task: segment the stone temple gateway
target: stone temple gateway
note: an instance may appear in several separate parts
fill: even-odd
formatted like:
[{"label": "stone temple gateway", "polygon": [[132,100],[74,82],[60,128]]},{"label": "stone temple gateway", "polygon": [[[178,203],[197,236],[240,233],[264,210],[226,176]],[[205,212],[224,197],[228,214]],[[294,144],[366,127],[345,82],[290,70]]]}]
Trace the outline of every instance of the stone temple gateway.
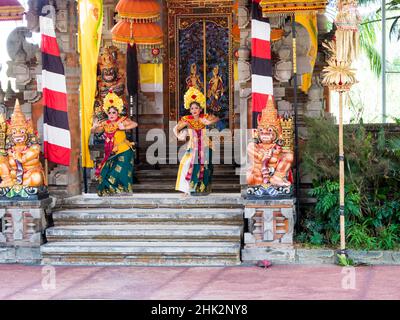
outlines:
[{"label": "stone temple gateway", "polygon": [[[319,51],[322,40],[329,36],[326,29],[325,1],[171,0],[146,0],[147,5],[138,5],[138,0],[68,1],[29,0],[25,18],[28,25],[16,29],[8,36],[7,49],[11,60],[6,65],[8,78],[15,79],[16,93],[10,86],[5,92],[0,88],[0,102],[5,120],[15,113],[15,100],[19,99],[22,111],[42,139],[44,122],[42,78],[43,61],[40,47],[29,40],[33,33],[40,33],[39,17],[50,12],[65,72],[69,129],[71,137],[71,156],[69,167],[49,162],[45,166],[48,197],[12,198],[0,197],[0,262],[13,263],[126,265],[237,265],[265,259],[280,263],[294,261],[293,237],[302,187],[311,180],[297,171],[300,157],[298,146],[307,138],[302,116],[316,117],[329,112],[329,91],[321,86],[319,79],[325,56]],[[124,116],[138,123],[138,127],[126,132],[127,139],[135,144],[134,166],[137,183],[133,184],[131,192],[107,197],[98,197],[95,169],[87,166],[82,159],[86,146],[94,165],[99,165],[104,157],[105,140],[101,133],[82,135],[87,107],[80,98],[80,86],[83,80],[81,59],[84,51],[79,45],[82,10],[81,2],[102,4],[101,11],[91,11],[102,23],[97,68],[95,93],[90,106],[90,125],[108,120],[103,107],[107,93],[116,93],[125,106]],[[204,119],[216,119],[215,123],[203,122],[204,131],[206,124],[213,144],[212,192],[207,195],[182,196],[175,191],[175,183],[192,127],[182,128],[183,141],[177,141],[173,130],[183,117],[190,117],[191,105],[185,109],[185,92],[194,87],[205,98]],[[135,73],[137,88],[133,95],[129,84]],[[8,147],[1,144],[2,136],[0,131],[0,148],[4,158]],[[128,51],[134,47],[134,69]],[[53,10],[42,11],[48,4]],[[200,170],[210,163],[201,163]]]}]

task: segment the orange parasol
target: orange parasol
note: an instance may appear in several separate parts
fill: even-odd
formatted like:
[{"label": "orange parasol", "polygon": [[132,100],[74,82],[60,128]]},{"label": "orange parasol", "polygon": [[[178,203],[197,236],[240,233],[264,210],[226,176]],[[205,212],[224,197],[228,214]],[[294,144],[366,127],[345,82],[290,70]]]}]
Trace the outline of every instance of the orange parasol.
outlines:
[{"label": "orange parasol", "polygon": [[112,28],[112,36],[113,42],[121,44],[129,44],[133,45],[135,42],[138,46],[147,47],[159,47],[163,42],[163,33],[161,28],[158,24],[154,23],[136,23],[125,21],[120,21]]},{"label": "orange parasol", "polygon": [[0,21],[9,21],[22,20],[25,10],[20,3],[16,0],[0,0]]},{"label": "orange parasol", "polygon": [[116,6],[116,10],[118,13],[119,18],[141,23],[152,22],[158,21],[160,19],[160,15],[161,9],[159,3],[153,0],[131,1],[133,0],[120,0]]},{"label": "orange parasol", "polygon": [[157,1],[151,0],[120,0],[116,7],[119,21],[111,30],[113,42],[118,45],[130,44],[131,45],[135,44],[141,47],[159,48],[162,47],[163,41],[163,32],[160,26],[156,23],[160,18],[161,8]]}]

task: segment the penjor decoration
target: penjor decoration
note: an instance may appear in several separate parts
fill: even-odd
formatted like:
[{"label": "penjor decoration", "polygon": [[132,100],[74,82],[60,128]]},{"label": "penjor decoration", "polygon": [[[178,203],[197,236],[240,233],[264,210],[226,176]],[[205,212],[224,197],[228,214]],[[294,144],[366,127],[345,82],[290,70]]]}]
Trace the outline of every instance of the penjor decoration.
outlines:
[{"label": "penjor decoration", "polygon": [[358,54],[358,44],[359,40],[358,27],[360,20],[357,10],[357,0],[339,0],[337,4],[338,12],[335,23],[337,29],[335,35],[335,39],[324,45],[328,52],[327,66],[323,69],[323,84],[333,90],[339,93],[339,181],[340,189],[339,193],[340,205],[339,211],[340,213],[340,246],[339,257],[343,260],[347,258],[345,235],[345,179],[344,172],[345,162],[343,140],[343,94],[351,89],[356,82],[355,72],[351,67]]},{"label": "penjor decoration", "polygon": [[293,147],[293,119],[287,116],[283,117],[278,116],[278,112],[271,97],[268,100],[266,108],[264,108],[258,118],[258,126],[253,135],[254,141],[248,145],[248,151],[249,167],[247,171],[248,197],[264,197],[291,196],[293,179],[291,170],[294,158]]},{"label": "penjor decoration", "polygon": [[10,120],[6,121],[3,115],[0,116],[0,175],[1,179],[0,188],[0,197],[9,198],[41,199],[48,196],[46,185],[44,170],[40,161],[40,147],[38,134],[34,131],[31,120],[27,120],[21,109],[17,99],[14,111]]}]

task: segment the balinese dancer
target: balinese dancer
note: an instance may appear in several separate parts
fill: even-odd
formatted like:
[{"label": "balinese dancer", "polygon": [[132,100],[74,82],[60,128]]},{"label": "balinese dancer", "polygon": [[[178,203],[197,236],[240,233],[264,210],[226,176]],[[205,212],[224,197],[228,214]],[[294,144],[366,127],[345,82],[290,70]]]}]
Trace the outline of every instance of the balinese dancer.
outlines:
[{"label": "balinese dancer", "polygon": [[191,87],[184,96],[184,105],[185,109],[190,111],[191,115],[183,116],[177,125],[174,129],[174,133],[179,141],[186,141],[187,134],[190,137],[186,152],[180,163],[175,190],[183,192],[187,195],[205,195],[211,192],[211,184],[213,168],[212,163],[212,149],[211,142],[206,134],[206,127],[220,121],[217,117],[204,113],[206,106],[206,99],[203,93],[193,87]]},{"label": "balinese dancer", "polygon": [[126,131],[136,128],[138,124],[126,117],[122,116],[124,109],[124,105],[123,100],[111,91],[104,99],[103,109],[109,119],[101,122],[95,122],[92,129],[92,133],[97,133],[104,132],[105,142],[105,154],[103,160],[96,170],[96,176],[99,180],[98,191],[98,195],[101,196],[132,192],[132,186],[134,179],[134,157],[135,153],[131,142],[127,141]]}]

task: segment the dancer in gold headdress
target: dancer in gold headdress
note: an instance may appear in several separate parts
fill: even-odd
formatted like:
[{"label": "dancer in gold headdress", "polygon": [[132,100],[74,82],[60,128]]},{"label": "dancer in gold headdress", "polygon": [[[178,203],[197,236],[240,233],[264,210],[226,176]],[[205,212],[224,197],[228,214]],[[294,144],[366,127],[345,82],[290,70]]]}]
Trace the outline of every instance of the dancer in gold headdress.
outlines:
[{"label": "dancer in gold headdress", "polygon": [[131,143],[127,140],[125,131],[130,130],[137,127],[137,123],[126,117],[121,116],[124,109],[124,102],[114,93],[110,92],[104,100],[103,109],[108,116],[108,120],[101,122],[95,122],[91,133],[97,133],[104,132],[105,140],[105,155],[103,160],[95,172],[99,180],[98,193],[101,196],[122,193],[132,192],[132,185],[134,178],[134,151]]},{"label": "dancer in gold headdress", "polygon": [[[190,111],[191,115],[182,117],[178,124],[174,129],[174,133],[180,141],[185,141],[187,132],[190,138],[186,152],[180,163],[176,185],[176,190],[192,195],[205,194],[211,192],[211,183],[213,167],[212,166],[212,151],[209,139],[206,134],[206,127],[220,121],[217,117],[202,113],[206,107],[206,98],[201,92],[193,87],[191,87],[184,96],[185,109]],[[188,131],[183,131],[186,127]]]}]

